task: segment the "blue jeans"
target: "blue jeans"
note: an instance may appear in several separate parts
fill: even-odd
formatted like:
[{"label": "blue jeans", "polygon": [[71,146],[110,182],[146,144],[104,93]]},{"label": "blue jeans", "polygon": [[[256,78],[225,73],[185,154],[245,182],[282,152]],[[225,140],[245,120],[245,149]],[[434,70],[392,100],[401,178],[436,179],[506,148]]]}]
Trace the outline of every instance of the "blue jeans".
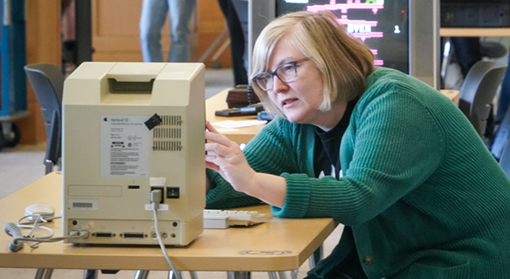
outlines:
[{"label": "blue jeans", "polygon": [[160,42],[161,36],[161,30],[166,19],[167,14],[169,13],[171,44],[168,57],[168,62],[186,62],[190,61],[190,53],[189,38],[190,32],[189,23],[196,0],[143,0],[140,22],[140,39],[143,58],[144,62],[163,62],[162,47]]}]

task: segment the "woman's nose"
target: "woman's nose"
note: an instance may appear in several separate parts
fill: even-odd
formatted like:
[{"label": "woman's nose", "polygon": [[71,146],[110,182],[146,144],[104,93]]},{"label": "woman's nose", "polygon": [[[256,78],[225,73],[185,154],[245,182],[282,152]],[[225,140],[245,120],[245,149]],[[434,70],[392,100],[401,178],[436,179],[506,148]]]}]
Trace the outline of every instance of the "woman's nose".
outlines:
[{"label": "woman's nose", "polygon": [[286,92],[288,89],[289,88],[287,83],[282,81],[278,76],[274,76],[273,79],[273,86],[272,90],[276,93]]}]

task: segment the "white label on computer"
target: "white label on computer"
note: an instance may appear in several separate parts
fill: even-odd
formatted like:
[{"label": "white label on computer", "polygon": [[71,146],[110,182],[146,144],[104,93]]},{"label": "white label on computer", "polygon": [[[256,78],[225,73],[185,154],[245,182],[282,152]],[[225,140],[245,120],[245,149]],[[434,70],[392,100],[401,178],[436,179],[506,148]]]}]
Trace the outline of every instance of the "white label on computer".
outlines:
[{"label": "white label on computer", "polygon": [[101,157],[100,166],[101,176],[147,177],[149,173],[149,154],[151,146],[150,143],[150,129],[144,124],[151,116],[115,115],[102,115],[100,120],[101,122]]},{"label": "white label on computer", "polygon": [[68,208],[71,210],[98,210],[98,200],[86,199],[70,199],[68,204]]},{"label": "white label on computer", "polygon": [[[169,208],[168,204],[159,204],[158,210],[161,211],[168,211],[169,209]],[[153,205],[151,204],[145,204],[144,207],[146,211],[152,211],[153,209]]]}]

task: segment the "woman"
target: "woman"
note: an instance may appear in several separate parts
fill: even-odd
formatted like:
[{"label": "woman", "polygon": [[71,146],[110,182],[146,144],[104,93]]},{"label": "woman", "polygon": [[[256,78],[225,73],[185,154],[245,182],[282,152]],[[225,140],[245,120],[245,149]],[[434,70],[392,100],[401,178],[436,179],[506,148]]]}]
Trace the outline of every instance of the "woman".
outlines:
[{"label": "woman", "polygon": [[256,42],[253,59],[253,83],[255,91],[264,103],[265,108],[277,116],[241,151],[237,145],[220,134],[207,122],[206,138],[212,143],[206,143],[208,175],[207,207],[212,208],[227,208],[247,205],[262,201],[271,205],[274,216],[290,218],[331,217],[346,226],[340,242],[330,255],[309,272],[307,278],[486,278],[510,278],[510,183],[466,118],[451,101],[432,88],[415,79],[395,70],[373,67],[373,55],[363,44],[347,35],[331,14],[300,12],[278,18],[265,28]]}]

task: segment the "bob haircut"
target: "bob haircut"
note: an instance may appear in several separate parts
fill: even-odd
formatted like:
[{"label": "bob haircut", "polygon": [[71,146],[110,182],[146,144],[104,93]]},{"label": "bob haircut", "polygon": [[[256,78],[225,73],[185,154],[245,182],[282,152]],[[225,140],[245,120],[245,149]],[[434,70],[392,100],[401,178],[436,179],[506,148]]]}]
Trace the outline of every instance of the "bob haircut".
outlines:
[{"label": "bob haircut", "polygon": [[[322,111],[330,111],[332,102],[338,101],[350,101],[362,95],[366,88],[366,77],[374,71],[374,57],[370,49],[361,42],[347,34],[344,26],[338,23],[334,15],[330,12],[311,13],[302,11],[284,15],[274,20],[265,27],[256,41],[254,48],[251,78],[262,72],[268,71],[271,55],[276,45],[282,37],[287,37],[290,43],[311,60],[321,73],[324,85],[323,103],[317,108]],[[263,102],[265,108],[272,114],[285,118],[283,113],[269,98],[267,93],[258,87],[256,83],[252,82],[253,88],[255,92]]]}]

